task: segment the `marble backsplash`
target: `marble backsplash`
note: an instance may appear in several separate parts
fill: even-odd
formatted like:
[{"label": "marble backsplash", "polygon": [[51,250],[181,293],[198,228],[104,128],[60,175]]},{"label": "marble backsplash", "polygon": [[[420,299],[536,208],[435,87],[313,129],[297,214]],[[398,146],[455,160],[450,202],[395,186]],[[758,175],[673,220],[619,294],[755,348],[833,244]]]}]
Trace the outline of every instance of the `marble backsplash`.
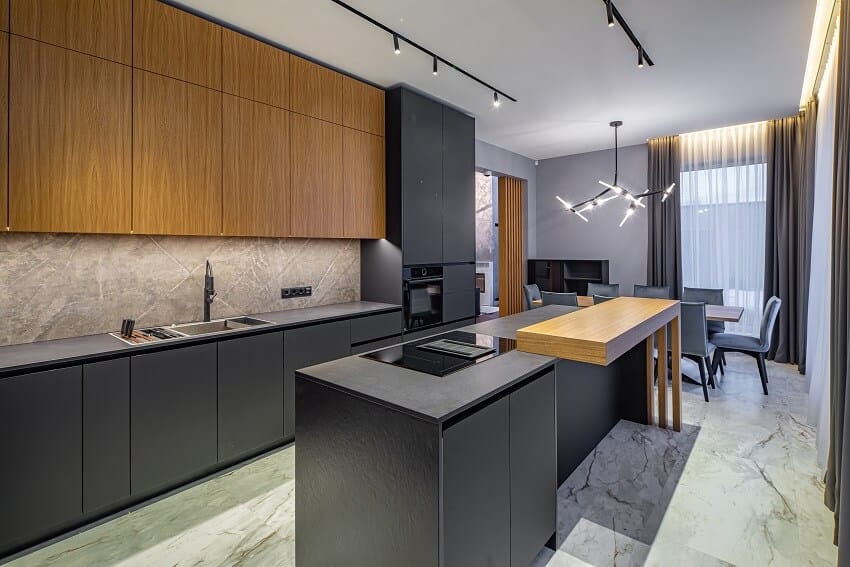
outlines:
[{"label": "marble backsplash", "polygon": [[[257,313],[358,300],[360,296],[360,248],[358,240],[189,237],[1,233],[0,238],[0,345],[14,344],[115,331],[123,318],[135,318],[139,327],[201,320],[205,259],[213,264],[217,297],[212,306],[212,318]],[[312,297],[281,300],[280,287],[312,285]]]}]

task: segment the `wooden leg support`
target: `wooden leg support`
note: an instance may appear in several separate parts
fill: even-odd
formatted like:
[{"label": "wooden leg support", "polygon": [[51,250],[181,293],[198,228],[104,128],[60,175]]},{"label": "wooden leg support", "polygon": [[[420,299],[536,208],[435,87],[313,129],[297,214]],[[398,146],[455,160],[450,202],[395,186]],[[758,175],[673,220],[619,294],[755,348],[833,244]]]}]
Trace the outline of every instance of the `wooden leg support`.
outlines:
[{"label": "wooden leg support", "polygon": [[678,315],[671,321],[672,347],[672,401],[673,427],[674,431],[681,431],[682,421],[682,407],[681,394],[682,390],[681,357],[682,357],[681,348],[680,319]]},{"label": "wooden leg support", "polygon": [[651,335],[645,340],[646,346],[646,383],[647,425],[653,425],[655,421],[654,410],[654,363],[653,352],[654,350],[653,335]]},{"label": "wooden leg support", "polygon": [[656,331],[656,340],[658,351],[657,365],[658,381],[658,426],[662,428],[667,428],[667,344],[666,325]]}]

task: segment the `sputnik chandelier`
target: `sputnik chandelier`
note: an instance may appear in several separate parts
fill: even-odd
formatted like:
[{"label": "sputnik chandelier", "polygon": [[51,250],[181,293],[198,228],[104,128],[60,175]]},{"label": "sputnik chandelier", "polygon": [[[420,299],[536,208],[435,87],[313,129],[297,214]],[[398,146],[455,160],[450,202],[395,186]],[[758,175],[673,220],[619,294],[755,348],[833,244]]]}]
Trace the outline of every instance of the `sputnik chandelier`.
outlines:
[{"label": "sputnik chandelier", "polygon": [[637,195],[618,184],[618,128],[623,125],[622,121],[615,121],[608,124],[614,128],[615,146],[615,164],[613,185],[599,179],[598,183],[605,188],[601,192],[590,198],[576,204],[571,204],[556,194],[556,199],[564,206],[565,210],[586,222],[590,222],[585,213],[591,212],[606,202],[620,197],[628,201],[628,207],[619,226],[622,227],[628,219],[632,217],[638,208],[646,208],[644,199],[661,195],[661,201],[665,202],[672,193],[677,184],[673,183],[665,189],[651,191],[647,189]]}]

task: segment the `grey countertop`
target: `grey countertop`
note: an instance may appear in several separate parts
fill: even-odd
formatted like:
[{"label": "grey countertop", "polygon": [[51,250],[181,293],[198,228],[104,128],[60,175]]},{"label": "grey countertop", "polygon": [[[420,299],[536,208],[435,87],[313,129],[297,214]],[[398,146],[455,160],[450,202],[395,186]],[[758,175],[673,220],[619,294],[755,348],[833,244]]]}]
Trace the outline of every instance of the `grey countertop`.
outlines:
[{"label": "grey countertop", "polygon": [[[395,408],[427,421],[442,422],[484,401],[555,362],[554,358],[514,350],[442,377],[435,376],[356,356],[345,358],[299,370],[299,375]],[[459,330],[515,339],[516,330],[531,324],[571,312],[577,308],[558,306],[549,306],[465,327]]]},{"label": "grey countertop", "polygon": [[135,346],[129,345],[108,334],[101,334],[0,347],[0,377],[52,367],[144,352],[222,339],[223,336],[230,337],[278,330],[328,321],[402,309],[399,305],[359,301],[257,314],[250,316],[271,322],[271,324],[229,332],[225,335],[210,335],[182,338]]}]

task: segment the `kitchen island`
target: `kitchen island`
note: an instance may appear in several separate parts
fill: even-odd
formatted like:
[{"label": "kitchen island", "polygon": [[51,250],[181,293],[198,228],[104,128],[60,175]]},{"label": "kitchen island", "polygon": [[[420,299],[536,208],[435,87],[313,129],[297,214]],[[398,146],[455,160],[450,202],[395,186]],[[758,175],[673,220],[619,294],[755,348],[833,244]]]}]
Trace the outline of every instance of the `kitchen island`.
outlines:
[{"label": "kitchen island", "polygon": [[[615,340],[603,348],[613,359],[591,362],[516,350],[516,339],[549,322],[555,346],[570,342],[569,320],[585,321],[575,307],[550,306],[464,328],[454,332],[359,357],[350,357],[300,370],[296,377],[296,557],[299,565],[527,565],[545,545],[555,547],[557,487],[620,419],[651,422],[652,337],[658,324],[662,335],[667,323],[678,316],[678,302],[643,304],[645,321],[619,326],[632,338]],[[434,359],[433,350],[447,342],[465,344],[471,349],[491,347],[488,355],[454,367],[451,355]],[[620,305],[624,319],[635,319],[634,304]]]}]

